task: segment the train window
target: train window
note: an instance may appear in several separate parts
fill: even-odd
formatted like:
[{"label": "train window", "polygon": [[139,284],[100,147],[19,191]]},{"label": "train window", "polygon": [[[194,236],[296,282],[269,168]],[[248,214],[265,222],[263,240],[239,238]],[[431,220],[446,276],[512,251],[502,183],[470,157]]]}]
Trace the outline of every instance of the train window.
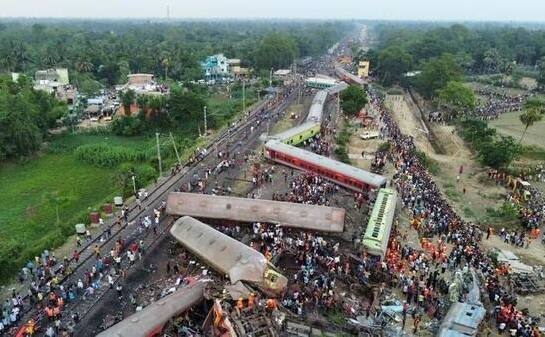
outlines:
[{"label": "train window", "polygon": [[230,205],[232,204],[228,203],[226,205],[226,209],[229,210],[230,210],[232,206]]}]

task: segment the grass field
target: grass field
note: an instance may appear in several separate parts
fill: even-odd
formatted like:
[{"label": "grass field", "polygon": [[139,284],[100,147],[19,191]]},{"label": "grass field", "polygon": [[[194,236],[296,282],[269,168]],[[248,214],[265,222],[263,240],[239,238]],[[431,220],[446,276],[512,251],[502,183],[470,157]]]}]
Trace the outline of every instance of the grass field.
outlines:
[{"label": "grass field", "polygon": [[[157,170],[155,159],[155,136],[129,137],[120,137],[104,132],[94,132],[79,134],[61,134],[49,139],[45,150],[41,154],[22,162],[0,163],[0,170],[0,266],[0,283],[7,281],[27,260],[40,253],[44,249],[60,246],[73,231],[75,223],[87,223],[88,212],[92,209],[98,209],[104,202],[111,201],[114,196],[122,195],[123,187],[117,182],[121,167],[104,168],[91,165],[78,159],[74,153],[78,146],[90,144],[102,144],[146,152],[144,162],[138,164]],[[209,99],[209,111],[215,120],[210,127],[221,127],[240,111],[241,104],[240,99],[229,100],[225,95],[212,95]],[[182,159],[187,159],[194,146],[202,145],[203,139],[196,139],[197,128],[183,128],[173,133]],[[164,173],[175,161],[175,155],[168,133],[163,133],[160,138]],[[51,200],[51,193],[67,199],[59,206],[60,220],[59,225],[56,224],[55,202]],[[247,98],[247,109],[255,100],[255,93],[251,90]]]},{"label": "grass field", "polygon": [[[0,166],[0,205],[0,261],[7,259],[21,265],[25,257],[39,253],[43,248],[60,244],[72,230],[75,223],[83,222],[90,208],[98,207],[102,203],[120,194],[121,188],[115,180],[118,170],[94,167],[76,159],[73,150],[79,145],[93,143],[102,143],[132,147],[140,147],[149,142],[146,138],[132,138],[108,137],[92,135],[66,135],[53,140],[50,145],[55,151],[43,154],[23,163],[5,163]],[[67,200],[59,206],[60,225],[56,225],[55,205],[47,194],[57,194]],[[1,276],[8,275],[10,263],[2,263]]]},{"label": "grass field", "polygon": [[[513,137],[517,140],[519,140],[524,130],[524,126],[519,119],[520,112],[509,112],[501,115],[499,119],[491,121],[489,125],[497,129],[500,134]],[[532,145],[545,147],[545,120],[536,123],[529,128],[523,140],[523,145]]]}]

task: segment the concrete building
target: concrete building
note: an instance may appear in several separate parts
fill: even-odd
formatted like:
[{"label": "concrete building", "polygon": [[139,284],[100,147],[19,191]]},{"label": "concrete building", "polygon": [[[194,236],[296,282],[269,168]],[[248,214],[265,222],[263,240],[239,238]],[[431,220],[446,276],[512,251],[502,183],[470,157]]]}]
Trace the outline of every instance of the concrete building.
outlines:
[{"label": "concrete building", "polygon": [[151,95],[156,94],[160,95],[168,92],[168,88],[164,85],[159,84],[156,82],[153,74],[137,73],[127,75],[128,81],[125,85],[121,86],[116,86],[116,90],[119,91],[133,90],[138,94],[142,94]]},{"label": "concrete building", "polygon": [[131,74],[127,75],[128,80],[127,85],[130,86],[142,86],[151,85],[155,83],[154,79],[154,75],[152,74],[136,73],[138,74]]},{"label": "concrete building", "polygon": [[369,61],[360,61],[358,65],[358,76],[361,78],[367,78],[369,75],[369,68],[370,64]]},{"label": "concrete building", "polygon": [[204,78],[207,80],[213,80],[225,78],[230,76],[229,69],[229,60],[222,54],[215,54],[217,55],[208,56],[201,64],[204,74]]},{"label": "concrete building", "polygon": [[55,96],[58,99],[65,102],[70,105],[75,104],[77,97],[77,89],[69,83],[69,76],[67,68],[56,68],[54,69],[40,70],[35,73],[34,89],[44,91]]},{"label": "concrete building", "polygon": [[35,81],[42,83],[55,83],[56,86],[61,85],[68,85],[69,81],[68,70],[65,68],[56,68],[54,69],[40,70],[36,71],[35,76]]}]

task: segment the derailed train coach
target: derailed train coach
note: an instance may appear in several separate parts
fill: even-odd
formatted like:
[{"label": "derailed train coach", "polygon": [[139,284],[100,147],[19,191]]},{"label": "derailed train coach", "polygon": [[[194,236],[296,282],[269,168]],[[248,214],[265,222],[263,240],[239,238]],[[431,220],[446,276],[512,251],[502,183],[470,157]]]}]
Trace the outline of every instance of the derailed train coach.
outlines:
[{"label": "derailed train coach", "polygon": [[480,300],[480,288],[477,273],[472,268],[471,273],[472,278],[471,287],[466,296],[466,300],[464,303],[460,302],[456,302],[451,305],[441,324],[438,332],[435,336],[439,337],[473,337],[478,335],[482,323],[486,314],[486,310],[483,306]]},{"label": "derailed train coach", "polygon": [[112,326],[104,331],[98,334],[97,337],[150,337],[162,335],[162,331],[165,324],[172,318],[185,312],[195,305],[204,300],[204,293],[208,282],[199,280],[180,289],[173,293],[150,304],[146,307]]},{"label": "derailed train coach", "polygon": [[397,200],[397,193],[395,190],[386,188],[381,188],[377,194],[377,197],[369,218],[365,232],[362,238],[362,244],[369,254],[384,259],[388,246],[391,231],[395,217]]},{"label": "derailed train coach", "polygon": [[275,140],[271,140],[265,143],[265,157],[278,163],[308,172],[316,174],[347,188],[359,192],[363,192],[370,189],[377,189],[386,186],[386,178],[380,175],[375,174],[308,151],[291,146]]},{"label": "derailed train coach", "polygon": [[267,293],[276,294],[283,293],[289,281],[272,264],[268,262],[264,255],[252,248],[189,216],[185,216],[175,221],[169,232],[189,251],[216,271],[229,277],[231,285],[241,281],[255,285]]},{"label": "derailed train coach", "polygon": [[191,216],[199,218],[220,219],[241,222],[260,222],[276,224],[287,227],[324,232],[343,232],[346,212],[343,208],[268,200],[222,196],[181,192],[170,192],[167,199],[167,213],[172,215],[185,216]]}]

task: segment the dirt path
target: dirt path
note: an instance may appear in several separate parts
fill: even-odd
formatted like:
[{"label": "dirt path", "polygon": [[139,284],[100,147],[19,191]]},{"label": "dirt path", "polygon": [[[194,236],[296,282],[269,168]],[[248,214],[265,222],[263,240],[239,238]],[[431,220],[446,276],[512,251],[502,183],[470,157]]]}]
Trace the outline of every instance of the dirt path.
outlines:
[{"label": "dirt path", "polygon": [[[454,126],[433,125],[433,131],[438,142],[441,142],[441,147],[445,150],[445,154],[436,153],[425,132],[424,125],[415,106],[408,103],[406,95],[386,95],[386,107],[390,109],[402,132],[413,136],[416,146],[435,162],[436,168],[431,171],[434,178],[444,195],[448,197],[456,211],[467,220],[483,222],[488,221],[486,209],[496,208],[500,205],[505,193],[504,189],[493,184],[488,179],[486,171],[477,161],[475,157],[465,145],[463,141],[454,131]],[[462,174],[458,174],[463,166]],[[458,182],[456,176],[461,176]]]}]

